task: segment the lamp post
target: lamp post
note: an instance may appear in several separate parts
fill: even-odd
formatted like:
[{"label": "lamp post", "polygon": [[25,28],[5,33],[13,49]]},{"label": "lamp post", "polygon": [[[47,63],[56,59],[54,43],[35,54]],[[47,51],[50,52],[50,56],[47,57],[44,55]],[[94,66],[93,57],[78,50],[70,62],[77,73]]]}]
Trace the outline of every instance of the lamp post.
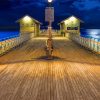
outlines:
[{"label": "lamp post", "polygon": [[45,12],[45,21],[47,21],[49,23],[48,28],[48,33],[49,37],[48,35],[47,46],[47,50],[48,54],[47,52],[48,59],[52,59],[53,43],[52,36],[52,23],[54,20],[54,8],[50,5],[52,4],[52,0],[48,0],[49,7],[46,7]]},{"label": "lamp post", "polygon": [[52,7],[52,0],[48,0],[49,7]]},{"label": "lamp post", "polygon": [[[49,26],[48,26],[49,38],[52,39],[52,31],[51,33],[52,29],[51,31],[52,27],[52,20],[53,19],[49,18]],[[52,0],[48,0],[49,5],[49,9],[52,9],[51,3],[52,5]],[[52,16],[51,14],[50,16]]]}]

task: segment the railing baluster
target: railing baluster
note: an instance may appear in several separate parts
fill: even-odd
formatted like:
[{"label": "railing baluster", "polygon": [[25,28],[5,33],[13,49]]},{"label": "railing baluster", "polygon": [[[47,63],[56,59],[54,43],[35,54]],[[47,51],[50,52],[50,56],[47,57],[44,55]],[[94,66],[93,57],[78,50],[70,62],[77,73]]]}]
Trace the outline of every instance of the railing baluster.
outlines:
[{"label": "railing baluster", "polygon": [[72,39],[76,42],[80,44],[80,45],[85,47],[93,51],[98,53],[99,55],[100,53],[100,43],[97,39],[91,38],[87,38],[75,35],[71,37],[73,38]]},{"label": "railing baluster", "polygon": [[[7,39],[2,39],[4,40],[0,42],[0,54],[2,54],[15,47],[28,40],[32,38],[31,36],[33,36],[32,33],[27,33],[29,34],[20,35],[20,37],[15,36],[11,39],[6,40],[8,39],[6,38]],[[30,36],[29,37],[29,35],[30,35]]]}]

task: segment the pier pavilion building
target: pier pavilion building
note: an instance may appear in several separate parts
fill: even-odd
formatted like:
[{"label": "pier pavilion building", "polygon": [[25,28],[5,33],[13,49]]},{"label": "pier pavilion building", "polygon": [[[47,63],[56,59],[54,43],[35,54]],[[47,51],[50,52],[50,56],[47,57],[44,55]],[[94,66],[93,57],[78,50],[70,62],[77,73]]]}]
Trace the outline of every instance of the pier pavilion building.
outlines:
[{"label": "pier pavilion building", "polygon": [[39,36],[40,31],[40,27],[41,23],[30,16],[28,15],[27,15],[23,17],[16,21],[16,22],[20,24],[20,32],[21,34],[30,33],[35,33],[32,35],[36,36]]},{"label": "pier pavilion building", "polygon": [[85,23],[83,21],[78,18],[74,16],[71,16],[66,19],[60,22],[58,25],[60,25],[60,30],[61,34],[68,37],[69,35],[69,33],[77,33],[75,34],[80,35],[80,23]]}]

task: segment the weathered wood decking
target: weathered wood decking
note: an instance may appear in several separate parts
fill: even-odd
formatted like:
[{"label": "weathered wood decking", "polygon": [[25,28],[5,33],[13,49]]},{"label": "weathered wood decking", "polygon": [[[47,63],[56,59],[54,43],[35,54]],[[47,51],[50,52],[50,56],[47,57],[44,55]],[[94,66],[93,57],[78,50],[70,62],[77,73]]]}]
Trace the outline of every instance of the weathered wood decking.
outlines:
[{"label": "weathered wood decking", "polygon": [[45,60],[41,59],[45,54],[44,47],[45,43],[45,39],[41,38],[35,38],[16,49],[1,57],[0,58],[0,100],[100,100],[100,57],[81,47],[71,41],[66,39],[67,38],[55,38],[54,41],[54,50],[53,55],[56,59],[52,61]]}]

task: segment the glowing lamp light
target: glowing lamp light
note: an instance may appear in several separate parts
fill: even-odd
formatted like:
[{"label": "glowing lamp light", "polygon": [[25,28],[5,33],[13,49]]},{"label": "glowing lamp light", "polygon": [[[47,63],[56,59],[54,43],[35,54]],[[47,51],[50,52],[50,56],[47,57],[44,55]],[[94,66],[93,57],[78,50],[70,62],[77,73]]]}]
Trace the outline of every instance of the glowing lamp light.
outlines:
[{"label": "glowing lamp light", "polygon": [[26,16],[22,19],[26,22],[32,21],[30,20],[32,19],[28,16]]},{"label": "glowing lamp light", "polygon": [[48,0],[49,3],[53,2],[51,1],[53,0]]},{"label": "glowing lamp light", "polygon": [[69,20],[66,20],[64,21],[66,25],[69,24]]},{"label": "glowing lamp light", "polygon": [[72,16],[73,17],[70,17],[71,22],[72,21],[75,21],[76,19],[76,18]]}]

